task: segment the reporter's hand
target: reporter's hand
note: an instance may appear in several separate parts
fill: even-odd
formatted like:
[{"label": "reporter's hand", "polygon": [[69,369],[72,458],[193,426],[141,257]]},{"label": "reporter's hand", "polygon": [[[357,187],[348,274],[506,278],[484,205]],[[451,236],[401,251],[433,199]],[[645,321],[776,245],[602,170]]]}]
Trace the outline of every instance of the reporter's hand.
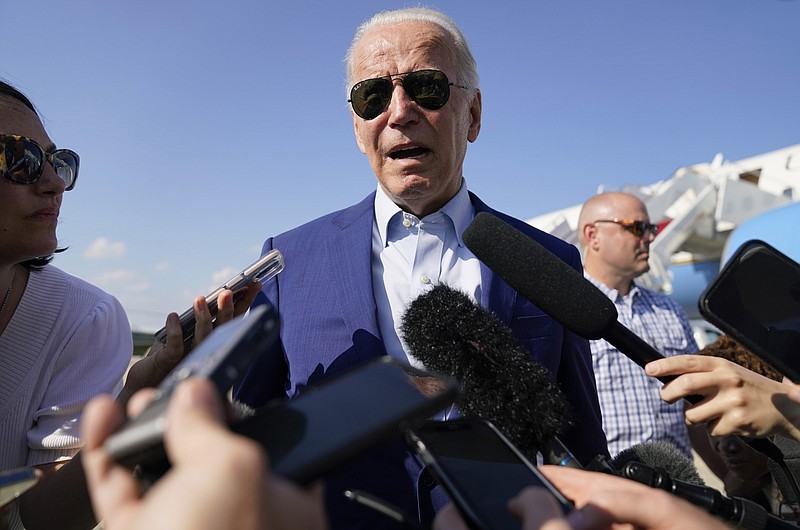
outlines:
[{"label": "reporter's hand", "polygon": [[[725,523],[683,500],[662,490],[655,489],[628,479],[607,474],[554,466],[541,466],[540,470],[565,496],[573,500],[577,509],[569,514],[566,519],[572,530],[604,530],[610,528],[633,528],[651,530],[730,530]],[[512,505],[532,511],[529,490],[524,490],[522,494],[513,500]],[[524,530],[547,528],[525,525]]]},{"label": "reporter's hand", "polygon": [[644,368],[649,376],[673,375],[678,377],[661,387],[661,398],[671,403],[690,395],[699,395],[704,398],[699,404],[685,404],[685,422],[690,425],[708,424],[710,434],[717,436],[732,434],[753,437],[763,437],[773,434],[786,434],[800,440],[800,407],[788,397],[794,386],[791,382],[778,382],[750,371],[737,364],[722,358],[698,355],[679,355],[651,362]]},{"label": "reporter's hand", "polygon": [[[199,530],[225,528],[240,530],[305,528],[314,529],[326,527],[320,487],[305,492],[277,477],[268,476],[265,452],[254,442],[230,432],[224,422],[224,412],[213,385],[206,380],[192,379],[178,386],[169,405],[164,444],[173,466],[144,496],[140,495],[137,484],[129,470],[114,463],[103,447],[104,440],[124,419],[120,406],[107,396],[97,397],[87,405],[82,425],[85,440],[83,464],[95,512],[106,530],[175,529]],[[139,393],[131,401],[131,409],[141,408],[146,400],[146,393]]]},{"label": "reporter's hand", "polygon": [[218,309],[215,321],[212,316],[204,296],[196,297],[193,303],[193,309],[196,321],[193,340],[188,344],[184,342],[178,313],[169,313],[166,322],[166,344],[156,341],[149,349],[147,355],[132,365],[126,377],[125,384],[117,399],[124,407],[130,397],[140,389],[157,386],[172,369],[198,344],[208,336],[215,327],[243,314],[250,306],[261,288],[260,284],[254,281],[244,290],[235,296],[230,290],[224,290],[219,296],[217,302]]}]

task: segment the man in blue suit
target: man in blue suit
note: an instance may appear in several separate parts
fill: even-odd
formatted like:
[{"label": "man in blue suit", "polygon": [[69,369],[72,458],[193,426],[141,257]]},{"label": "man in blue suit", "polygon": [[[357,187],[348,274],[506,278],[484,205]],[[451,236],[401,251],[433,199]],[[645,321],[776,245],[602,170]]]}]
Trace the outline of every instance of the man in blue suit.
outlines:
[{"label": "man in blue suit", "polygon": [[[291,398],[324,379],[385,355],[418,365],[406,352],[398,329],[407,304],[439,282],[462,290],[505,322],[536,360],[550,369],[576,412],[576,425],[564,434],[563,441],[583,463],[606,452],[588,342],[573,335],[497,277],[463,245],[461,234],[478,212],[488,211],[515,225],[578,270],[582,267],[577,249],[522,222],[492,210],[468,191],[461,171],[468,143],[476,140],[480,131],[482,103],[475,61],[464,37],[451,18],[431,9],[413,8],[376,14],[358,29],[346,59],[355,136],[358,146],[367,157],[378,182],[377,190],[359,203],[267,240],[262,251],[279,248],[285,257],[286,270],[265,286],[256,304],[268,299],[278,308],[282,318],[281,341],[250,369],[236,389],[236,399],[257,407],[274,398]],[[332,528],[390,528],[392,520],[344,500],[343,489],[364,489],[428,521],[445,500],[434,488],[420,461],[399,442],[372,451],[325,481]]]}]

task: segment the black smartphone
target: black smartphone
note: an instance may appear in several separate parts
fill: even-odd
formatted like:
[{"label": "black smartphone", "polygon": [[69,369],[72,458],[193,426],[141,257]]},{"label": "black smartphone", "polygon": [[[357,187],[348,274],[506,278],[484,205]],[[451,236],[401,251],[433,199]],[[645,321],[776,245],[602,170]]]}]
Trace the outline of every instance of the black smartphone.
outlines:
[{"label": "black smartphone", "polygon": [[251,362],[277,339],[280,327],[278,313],[271,304],[262,304],[243,316],[219,326],[167,375],[157,388],[153,400],[141,414],[125,424],[105,441],[105,446],[113,460],[132,467],[139,463],[163,458],[164,452],[162,441],[166,424],[165,415],[170,398],[176,386],[182,381],[190,377],[205,377],[211,379],[221,394],[225,393],[238,379]]},{"label": "black smartphone", "polygon": [[508,501],[529,486],[540,486],[545,488],[557,499],[565,514],[572,510],[572,503],[557,490],[540,472],[491,422],[482,419],[460,418],[452,421],[430,421],[408,431],[407,440],[410,445],[421,457],[437,482],[441,484],[459,510],[465,522],[474,530],[519,530],[522,524],[510,512],[507,506]]},{"label": "black smartphone", "polygon": [[[284,269],[285,265],[283,257],[279,250],[273,249],[232,278],[206,296],[206,301],[213,318],[217,314],[217,299],[224,289],[231,290],[235,296],[244,289],[253,281],[257,281],[262,284],[278,274]],[[189,308],[180,315],[180,320],[184,341],[192,339],[194,335],[195,317],[193,308]],[[154,333],[154,339],[162,343],[166,343],[166,326]]]},{"label": "black smartphone", "polygon": [[725,264],[719,274],[699,298],[699,309],[704,318],[740,343],[765,362],[795,382],[800,382],[800,265],[770,245],[760,240],[751,240],[744,243]]},{"label": "black smartphone", "polygon": [[271,471],[300,484],[308,484],[330,472],[367,448],[397,437],[401,439],[406,429],[419,424],[453,403],[458,395],[458,386],[452,379],[443,375],[420,370],[385,357],[334,378],[306,391],[295,398],[260,409],[255,415],[233,424],[232,430],[259,442],[268,452]]}]

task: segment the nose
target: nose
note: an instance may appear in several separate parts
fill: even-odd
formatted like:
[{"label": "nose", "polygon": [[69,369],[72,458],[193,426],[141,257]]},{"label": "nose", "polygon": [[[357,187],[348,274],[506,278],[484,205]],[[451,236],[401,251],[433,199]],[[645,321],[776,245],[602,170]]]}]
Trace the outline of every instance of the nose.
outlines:
[{"label": "nose", "polygon": [[44,194],[61,195],[65,192],[67,184],[57,175],[52,164],[47,159],[44,163],[42,173],[38,180],[34,184],[39,191]]},{"label": "nose", "polygon": [[387,110],[389,118],[389,123],[395,125],[401,125],[415,120],[417,116],[417,104],[409,96],[403,87],[400,79],[393,79],[394,87],[391,98]]}]

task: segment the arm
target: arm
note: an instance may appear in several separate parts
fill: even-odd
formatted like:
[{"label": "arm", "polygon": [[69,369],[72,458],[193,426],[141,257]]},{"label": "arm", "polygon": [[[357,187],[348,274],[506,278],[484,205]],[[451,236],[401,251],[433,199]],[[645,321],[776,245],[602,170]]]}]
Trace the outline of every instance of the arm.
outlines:
[{"label": "arm", "polygon": [[647,365],[646,373],[651,376],[673,375],[678,377],[661,388],[661,398],[670,403],[691,395],[698,395],[703,398],[699,403],[686,406],[685,417],[689,425],[708,423],[710,434],[717,436],[732,434],[754,437],[763,437],[773,434],[786,434],[800,441],[800,405],[790,399],[789,394],[795,387],[791,382],[777,382],[746,369],[725,359],[698,355],[684,355],[658,360]]}]

